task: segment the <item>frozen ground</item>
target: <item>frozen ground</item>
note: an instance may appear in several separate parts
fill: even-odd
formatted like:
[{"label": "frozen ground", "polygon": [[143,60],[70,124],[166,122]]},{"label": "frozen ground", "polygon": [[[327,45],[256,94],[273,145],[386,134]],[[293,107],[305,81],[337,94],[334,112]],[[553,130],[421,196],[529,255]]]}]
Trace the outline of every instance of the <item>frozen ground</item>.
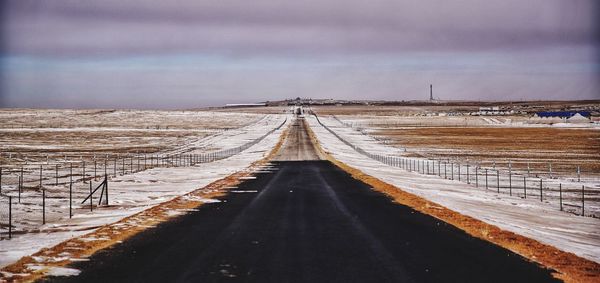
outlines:
[{"label": "frozen ground", "polygon": [[[342,142],[317,123],[316,118],[312,116],[307,119],[323,148],[337,159],[368,174],[398,187],[406,191],[425,198],[458,212],[497,226],[503,229],[517,233],[556,247],[560,249],[600,263],[600,219],[589,217],[584,217],[559,211],[555,204],[551,204],[530,198],[524,199],[518,196],[510,196],[489,191],[455,180],[449,180],[433,175],[425,175],[406,171],[396,167],[388,166],[360,154]],[[332,118],[323,118],[320,120],[342,136],[357,145],[374,153],[400,156],[405,153],[401,150],[384,145],[371,138],[340,124]]]},{"label": "frozen ground", "polygon": [[50,160],[57,159],[78,159],[89,160],[94,156],[102,157],[136,153],[155,154],[180,148],[198,141],[207,136],[230,130],[237,130],[265,118],[265,115],[256,114],[203,111],[85,110],[6,109],[5,109],[0,111],[0,163],[7,164],[46,161],[48,155]]},{"label": "frozen ground", "polygon": [[[68,199],[49,200],[48,208],[49,217],[54,220],[44,226],[39,226],[39,207],[28,205],[27,197],[22,198],[24,205],[16,206],[14,214],[24,213],[29,216],[21,220],[22,227],[37,227],[28,233],[16,235],[13,239],[0,241],[0,266],[4,266],[13,262],[24,256],[35,252],[44,247],[50,247],[67,239],[87,233],[102,225],[115,222],[123,218],[202,187],[214,181],[246,168],[253,162],[265,156],[271,150],[278,140],[284,126],[255,145],[235,156],[215,162],[205,163],[190,167],[168,168],[156,168],[129,175],[119,176],[109,181],[110,195],[110,206],[95,209],[92,213],[86,205],[78,205],[74,211],[73,219],[68,219]],[[210,150],[236,147],[263,135],[280,124],[285,120],[285,115],[271,115],[256,123],[242,129],[223,132],[211,137],[203,143],[198,143],[191,146],[186,150]],[[88,189],[79,187],[78,195],[84,195]],[[65,188],[56,187],[48,189],[64,190]]]}]

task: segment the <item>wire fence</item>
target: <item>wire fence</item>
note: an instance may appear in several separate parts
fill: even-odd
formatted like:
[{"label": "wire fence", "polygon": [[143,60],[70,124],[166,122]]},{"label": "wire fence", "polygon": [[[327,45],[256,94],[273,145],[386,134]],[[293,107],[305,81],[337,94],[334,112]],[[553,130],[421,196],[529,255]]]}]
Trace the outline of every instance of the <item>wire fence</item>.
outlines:
[{"label": "wire fence", "polygon": [[[77,160],[56,160],[52,163],[1,165],[0,170],[0,239],[11,238],[14,234],[27,232],[37,226],[56,221],[66,216],[73,217],[73,210],[88,209],[93,211],[95,207],[100,206],[104,197],[104,205],[108,205],[108,183],[111,178],[135,173],[154,168],[162,168],[192,166],[202,163],[212,162],[228,158],[238,154],[256,144],[280,128],[287,122],[287,117],[283,122],[259,137],[236,147],[202,154],[188,154],[184,153],[170,154],[130,154],[112,158],[94,158],[92,162]],[[98,204],[94,203],[94,194],[99,194]]]},{"label": "wire fence", "polygon": [[413,158],[391,155],[371,153],[352,143],[321,122],[316,113],[314,115],[319,124],[345,144],[349,146],[359,153],[370,158],[390,166],[401,168],[409,172],[414,172],[427,175],[435,175],[441,178],[463,182],[474,188],[480,188],[501,195],[505,195],[525,199],[537,199],[542,202],[555,206],[559,210],[579,215],[600,218],[600,189],[584,185],[578,182],[576,177],[569,180],[562,180],[537,176],[527,172],[513,171],[510,167],[506,169],[482,166],[478,164],[455,162],[439,159]]},{"label": "wire fence", "polygon": [[[476,162],[482,166],[496,168],[502,166],[506,169],[526,171],[528,176],[544,177],[550,179],[561,178],[579,182],[593,181],[599,177],[599,173],[593,170],[590,161],[578,161],[579,164],[570,159],[568,162],[559,163],[547,162],[539,160],[532,160],[525,158],[514,158],[512,161],[509,157],[502,160],[479,160]],[[381,143],[386,144],[393,144],[394,147],[406,152],[408,148],[399,146],[392,138],[371,135],[369,131],[355,123],[350,123],[340,119],[335,115],[330,116],[341,124]],[[450,158],[437,158],[434,156],[447,153],[447,150],[439,150],[426,149],[426,151],[413,149],[411,153],[422,156],[429,159],[445,159],[450,163]]]}]

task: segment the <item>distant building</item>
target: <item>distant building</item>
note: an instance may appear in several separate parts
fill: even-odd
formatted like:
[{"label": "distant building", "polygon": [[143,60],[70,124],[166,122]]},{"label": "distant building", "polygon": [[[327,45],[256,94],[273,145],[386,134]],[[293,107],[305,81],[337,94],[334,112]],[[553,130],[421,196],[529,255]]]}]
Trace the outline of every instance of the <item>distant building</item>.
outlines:
[{"label": "distant building", "polygon": [[542,118],[546,117],[548,118],[552,117],[565,118],[570,118],[578,114],[581,116],[589,118],[590,116],[591,118],[591,113],[588,111],[543,111],[539,112],[536,112],[535,116]]}]

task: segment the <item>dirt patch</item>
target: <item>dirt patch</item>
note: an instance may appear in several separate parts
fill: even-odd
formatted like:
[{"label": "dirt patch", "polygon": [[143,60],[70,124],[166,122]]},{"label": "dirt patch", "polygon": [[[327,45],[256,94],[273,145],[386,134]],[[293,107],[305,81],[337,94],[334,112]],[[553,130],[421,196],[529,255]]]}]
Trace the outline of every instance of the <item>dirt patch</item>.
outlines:
[{"label": "dirt patch", "polygon": [[440,205],[404,191],[399,188],[364,173],[339,161],[322,149],[312,130],[308,128],[309,134],[320,156],[324,159],[329,160],[350,174],[356,179],[368,184],[377,190],[389,196],[397,202],[411,207],[423,213],[433,216],[462,230],[470,235],[490,242],[514,252],[532,261],[557,271],[554,276],[567,282],[600,282],[600,264],[577,256],[575,254],[562,251],[552,246],[541,243],[537,241],[499,228],[468,216],[463,215]]}]

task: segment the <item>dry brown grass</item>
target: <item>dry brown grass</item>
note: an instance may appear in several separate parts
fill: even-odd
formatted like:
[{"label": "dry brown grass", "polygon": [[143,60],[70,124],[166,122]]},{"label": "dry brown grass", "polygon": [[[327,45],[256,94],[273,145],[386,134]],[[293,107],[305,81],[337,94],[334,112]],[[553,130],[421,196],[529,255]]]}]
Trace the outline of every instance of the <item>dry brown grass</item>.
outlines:
[{"label": "dry brown grass", "polygon": [[600,174],[600,131],[588,129],[532,128],[471,127],[418,127],[414,128],[406,128],[382,130],[373,133],[390,140],[395,144],[412,149],[439,149],[429,151],[428,157],[470,159],[471,161],[502,160],[507,161],[512,159],[513,165],[522,169],[526,167],[526,162],[531,162],[532,167],[542,170],[546,170],[549,162],[553,162],[553,169],[567,171],[574,175],[576,166],[580,165],[582,170],[587,173]]},{"label": "dry brown grass", "polygon": [[335,159],[332,155],[322,149],[312,130],[308,127],[310,136],[319,154],[322,158],[330,161],[349,173],[352,177],[365,183],[377,190],[389,196],[400,204],[408,206],[423,213],[433,216],[462,230],[474,237],[485,240],[514,252],[530,260],[548,268],[555,270],[554,276],[567,282],[600,282],[600,264],[580,257],[572,253],[565,252],[554,247],[526,237],[510,232],[476,219],[451,210],[440,205],[404,191],[399,188],[366,174],[361,171]]}]

